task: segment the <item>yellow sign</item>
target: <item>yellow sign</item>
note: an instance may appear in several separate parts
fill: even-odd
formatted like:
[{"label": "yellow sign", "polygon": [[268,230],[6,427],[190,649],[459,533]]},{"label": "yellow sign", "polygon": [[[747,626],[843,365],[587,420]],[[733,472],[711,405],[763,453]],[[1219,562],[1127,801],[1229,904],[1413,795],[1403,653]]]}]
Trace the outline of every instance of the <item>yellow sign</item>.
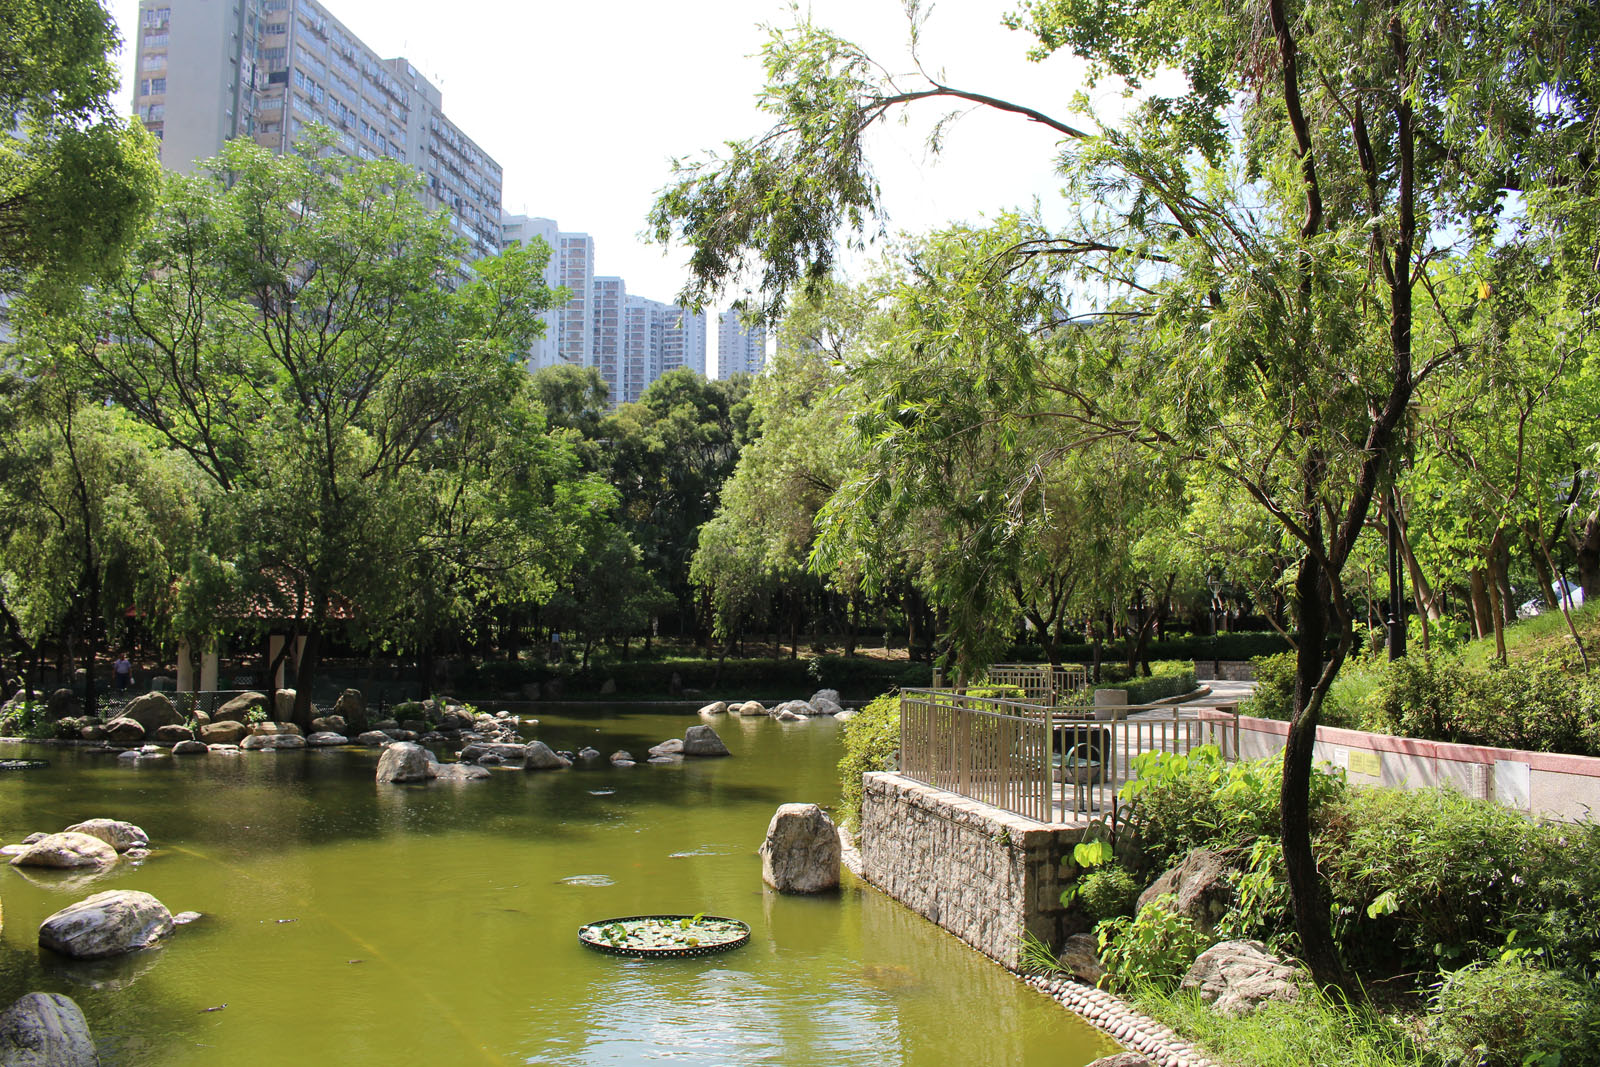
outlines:
[{"label": "yellow sign", "polygon": [[1381,762],[1377,753],[1371,751],[1356,749],[1350,749],[1348,762],[1349,772],[1377,777],[1381,777]]}]

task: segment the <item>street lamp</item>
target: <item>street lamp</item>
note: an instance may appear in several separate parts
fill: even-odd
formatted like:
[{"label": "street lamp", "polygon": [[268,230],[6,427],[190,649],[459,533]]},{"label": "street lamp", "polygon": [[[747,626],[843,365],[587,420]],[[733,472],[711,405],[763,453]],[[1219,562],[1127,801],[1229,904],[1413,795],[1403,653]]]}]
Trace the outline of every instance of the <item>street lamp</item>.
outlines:
[{"label": "street lamp", "polygon": [[1217,575],[1213,574],[1207,576],[1207,584],[1211,592],[1210,611],[1212,626],[1213,664],[1213,680],[1221,678],[1219,639],[1218,633],[1219,625],[1219,612],[1221,583]]}]

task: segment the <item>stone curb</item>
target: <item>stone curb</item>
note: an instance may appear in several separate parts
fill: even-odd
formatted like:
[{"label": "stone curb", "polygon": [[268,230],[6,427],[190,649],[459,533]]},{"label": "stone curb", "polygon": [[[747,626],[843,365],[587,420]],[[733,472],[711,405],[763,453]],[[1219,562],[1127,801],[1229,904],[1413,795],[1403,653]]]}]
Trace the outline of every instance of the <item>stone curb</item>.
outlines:
[{"label": "stone curb", "polygon": [[1099,1029],[1109,1034],[1129,1049],[1148,1057],[1161,1067],[1221,1067],[1205,1057],[1168,1027],[1143,1015],[1119,998],[1103,990],[1062,977],[1020,976],[1023,981],[1048,995]]},{"label": "stone curb", "polygon": [[[1067,978],[1017,974],[1018,978],[1053,999],[1097,1028],[1113,1037],[1127,1048],[1151,1058],[1159,1067],[1221,1067],[1205,1057],[1168,1027],[1141,1014],[1123,1000],[1105,991]],[[848,830],[841,826],[837,829],[841,845],[841,861],[856,877],[861,877],[861,856]]]}]

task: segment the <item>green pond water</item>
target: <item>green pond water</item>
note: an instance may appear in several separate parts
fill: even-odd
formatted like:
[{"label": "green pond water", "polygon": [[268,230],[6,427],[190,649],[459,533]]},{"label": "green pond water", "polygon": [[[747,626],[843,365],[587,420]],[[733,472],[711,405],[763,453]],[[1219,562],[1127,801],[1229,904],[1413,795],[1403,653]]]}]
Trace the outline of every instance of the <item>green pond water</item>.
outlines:
[{"label": "green pond water", "polygon": [[[1,868],[0,1004],[30,990],[62,991],[83,1007],[107,1064],[619,1064],[664,1060],[684,1064],[1083,1064],[1114,1049],[1102,1036],[956,939],[847,874],[842,893],[814,898],[780,896],[762,887],[757,849],[776,804],[795,801],[835,802],[838,723],[783,724],[765,719],[718,720],[732,759],[535,773],[500,771],[484,782],[397,786],[374,783],[375,749],[175,757],[134,767],[82,750],[5,745],[0,755],[50,759],[50,768],[0,774],[0,841],[102,815],[137,822],[158,850],[140,865],[124,863],[95,879]],[[156,949],[101,963],[72,962],[37,947],[37,925],[58,908],[105,889],[147,890],[173,909],[205,914]],[[706,911],[749,923],[751,943],[725,955],[683,960],[621,960],[579,946],[575,931],[587,921],[634,914]],[[542,711],[529,733],[559,749],[644,750],[698,721],[691,715],[615,707],[566,716]]]}]

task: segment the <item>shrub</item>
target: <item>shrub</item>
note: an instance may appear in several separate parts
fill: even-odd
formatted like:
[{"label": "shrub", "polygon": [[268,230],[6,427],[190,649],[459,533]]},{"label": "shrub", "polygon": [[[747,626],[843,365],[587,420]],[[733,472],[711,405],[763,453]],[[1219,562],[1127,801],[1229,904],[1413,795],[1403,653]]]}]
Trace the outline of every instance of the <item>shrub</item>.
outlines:
[{"label": "shrub", "polygon": [[[1254,659],[1256,685],[1252,697],[1240,707],[1240,714],[1281,721],[1290,721],[1293,713],[1297,653],[1290,651]],[[1320,725],[1356,728],[1365,728],[1362,709],[1350,702],[1337,681],[1325,698],[1319,720]],[[1346,679],[1353,664],[1348,664],[1341,670],[1340,679]]]},{"label": "shrub", "polygon": [[840,816],[851,827],[858,825],[863,796],[862,775],[867,772],[890,769],[898,752],[900,737],[900,699],[898,693],[889,693],[875,699],[845,722],[843,733],[844,753],[839,763],[841,789]]},{"label": "shrub", "polygon": [[[1281,754],[1250,762],[1225,763],[1214,745],[1204,745],[1185,755],[1147,753],[1135,758],[1136,778],[1124,785],[1120,795],[1128,804],[1125,825],[1151,868],[1164,870],[1197,846],[1221,849],[1244,848],[1262,836],[1277,838],[1280,824]],[[1315,821],[1324,805],[1344,794],[1343,778],[1315,769],[1311,783],[1311,817]]]},{"label": "shrub", "polygon": [[1449,1060],[1473,1067],[1496,1067],[1501,1064],[1576,1067],[1600,1063],[1600,1010],[1589,987],[1519,957],[1455,971],[1441,983],[1428,1016],[1428,1035]]},{"label": "shrub", "polygon": [[1193,662],[1172,660],[1151,663],[1152,676],[1135,678],[1126,681],[1102,683],[1091,683],[1090,689],[1122,689],[1127,691],[1129,704],[1148,704],[1159,700],[1192,692],[1198,685]]},{"label": "shrub", "polygon": [[1592,825],[1538,824],[1509,809],[1442,789],[1421,791],[1353,790],[1328,810],[1318,841],[1319,864],[1325,872],[1336,913],[1337,933],[1357,962],[1389,968],[1399,963],[1424,971],[1452,961],[1463,963],[1496,957],[1510,938],[1557,966],[1594,969],[1600,960],[1600,831]]},{"label": "shrub", "polygon": [[1142,887],[1127,870],[1119,866],[1108,866],[1093,870],[1081,878],[1074,900],[1090,921],[1097,924],[1102,921],[1132,914]]},{"label": "shrub", "polygon": [[1173,910],[1174,898],[1168,895],[1146,904],[1135,918],[1113,918],[1100,923],[1096,929],[1102,965],[1106,968],[1106,984],[1115,990],[1146,984],[1165,989],[1175,987],[1198,956],[1214,942],[1196,928],[1193,921]]}]

